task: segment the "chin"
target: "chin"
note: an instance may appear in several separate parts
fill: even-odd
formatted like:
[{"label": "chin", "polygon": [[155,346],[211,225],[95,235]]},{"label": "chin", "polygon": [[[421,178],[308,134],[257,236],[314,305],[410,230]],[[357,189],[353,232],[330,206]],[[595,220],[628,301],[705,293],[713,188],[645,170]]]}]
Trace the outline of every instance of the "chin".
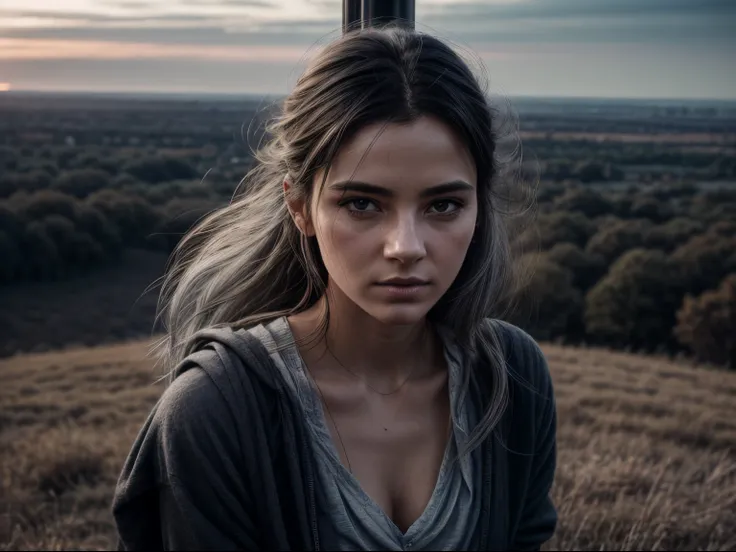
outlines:
[{"label": "chin", "polygon": [[432,305],[423,302],[409,303],[393,303],[377,305],[373,304],[364,309],[367,313],[380,323],[387,325],[411,325],[419,323],[425,318]]}]

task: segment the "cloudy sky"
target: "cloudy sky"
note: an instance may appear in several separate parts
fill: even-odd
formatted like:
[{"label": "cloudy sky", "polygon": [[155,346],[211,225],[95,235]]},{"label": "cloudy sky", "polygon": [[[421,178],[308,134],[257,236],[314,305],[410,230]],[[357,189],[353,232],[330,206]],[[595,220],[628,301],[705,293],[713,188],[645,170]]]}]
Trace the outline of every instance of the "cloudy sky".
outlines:
[{"label": "cloudy sky", "polygon": [[[311,52],[340,34],[342,0],[0,0],[0,89],[285,94],[292,86]],[[491,93],[527,96],[736,99],[736,0],[417,0],[417,28],[443,37],[483,64],[477,67],[489,77]]]}]

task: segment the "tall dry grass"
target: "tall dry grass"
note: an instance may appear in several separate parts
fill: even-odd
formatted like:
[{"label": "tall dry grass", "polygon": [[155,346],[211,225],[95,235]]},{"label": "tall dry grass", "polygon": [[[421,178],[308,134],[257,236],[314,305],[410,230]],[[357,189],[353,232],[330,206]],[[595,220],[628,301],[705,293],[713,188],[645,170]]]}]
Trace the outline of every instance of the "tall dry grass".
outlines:
[{"label": "tall dry grass", "polygon": [[[559,413],[559,468],[553,494],[561,516],[558,531],[546,549],[575,550],[736,550],[736,374],[683,366],[661,360],[595,350],[580,350],[547,345],[544,349],[555,381]],[[132,344],[17,357],[0,361],[0,541],[0,548],[10,550],[111,549],[114,545],[114,528],[110,514],[111,494],[122,463],[139,428],[162,389],[152,383],[151,362],[144,357],[148,343]]]}]

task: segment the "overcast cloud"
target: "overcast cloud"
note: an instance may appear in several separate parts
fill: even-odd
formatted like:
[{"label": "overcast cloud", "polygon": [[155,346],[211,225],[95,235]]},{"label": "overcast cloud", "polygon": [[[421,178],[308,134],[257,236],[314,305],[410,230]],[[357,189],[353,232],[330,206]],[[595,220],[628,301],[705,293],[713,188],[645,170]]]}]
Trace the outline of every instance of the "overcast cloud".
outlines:
[{"label": "overcast cloud", "polygon": [[[67,0],[63,5],[49,0],[36,0],[30,5],[24,0],[4,0],[0,13],[0,83],[9,82],[14,88],[179,91],[286,93],[308,50],[340,34],[341,1],[328,0]],[[494,84],[508,94],[625,97],[696,97],[736,99],[736,31],[736,0],[529,0],[487,1],[417,0],[417,28],[431,32],[479,55]]]}]

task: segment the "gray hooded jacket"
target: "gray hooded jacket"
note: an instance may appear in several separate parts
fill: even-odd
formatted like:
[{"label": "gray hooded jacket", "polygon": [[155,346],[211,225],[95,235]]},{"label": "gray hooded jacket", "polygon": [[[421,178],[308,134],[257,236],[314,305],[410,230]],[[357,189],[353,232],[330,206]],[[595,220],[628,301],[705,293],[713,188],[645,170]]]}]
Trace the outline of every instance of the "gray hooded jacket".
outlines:
[{"label": "gray hooded jacket", "polygon": [[[245,330],[209,329],[197,334],[199,346],[177,367],[175,380],[164,392],[141,429],[123,466],[112,503],[120,550],[320,550],[322,540],[331,540],[318,531],[315,497],[315,470],[303,418],[263,345]],[[480,550],[536,550],[554,534],[558,515],[549,495],[556,468],[556,411],[552,382],[544,356],[532,338],[515,326],[491,320],[488,326],[498,333],[505,350],[509,379],[510,403],[496,432],[471,453],[481,458],[483,484],[477,540]],[[488,370],[474,369],[469,396],[484,411],[489,383],[483,379]]]}]

